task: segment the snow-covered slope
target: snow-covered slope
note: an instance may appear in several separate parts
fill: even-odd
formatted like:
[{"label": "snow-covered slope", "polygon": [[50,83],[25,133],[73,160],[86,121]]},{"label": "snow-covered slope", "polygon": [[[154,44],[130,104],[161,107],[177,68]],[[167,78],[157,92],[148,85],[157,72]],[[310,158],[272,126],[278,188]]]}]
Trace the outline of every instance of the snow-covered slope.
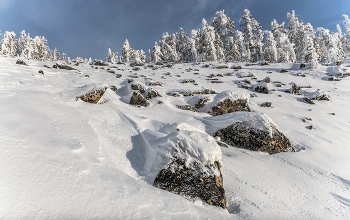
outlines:
[{"label": "snow-covered slope", "polygon": [[[326,76],[327,66],[314,70],[290,70],[286,73],[279,73],[281,69],[289,69],[293,64],[272,64],[268,66],[245,66],[241,62],[242,70],[202,68],[202,64],[177,64],[170,68],[132,70],[130,66],[120,65],[113,69],[116,74],[122,74],[121,79],[103,69],[95,69],[86,64],[73,67],[80,71],[43,68],[44,64],[51,66],[55,63],[26,61],[29,66],[15,65],[16,58],[0,57],[0,195],[0,219],[207,219],[350,219],[350,117],[348,112],[350,107],[350,78],[344,78],[340,81],[328,81]],[[214,154],[202,154],[209,160],[221,160],[223,165],[222,173],[228,206],[227,210],[208,205],[200,200],[188,199],[151,186],[157,171],[164,162],[157,148],[169,138],[170,142],[188,138],[187,133],[194,134],[195,138],[205,138],[207,134],[211,135],[217,129],[226,127],[232,118],[225,119],[226,115],[213,117],[204,112],[184,111],[176,106],[188,104],[193,97],[166,95],[174,91],[196,91],[208,88],[218,92],[231,91],[235,94],[253,94],[255,91],[238,88],[238,82],[251,72],[257,79],[250,79],[252,85],[268,76],[272,79],[268,84],[269,94],[259,94],[249,99],[249,106],[254,111],[266,114],[292,142],[296,152],[271,155],[232,147],[203,149],[202,153],[209,149]],[[151,82],[162,82],[163,86],[149,86],[157,90],[162,97],[151,99],[149,107],[135,107],[126,103],[129,96],[127,77],[147,85]],[[75,98],[91,90],[116,85],[118,92],[107,89],[103,97],[106,102],[102,104],[90,104]],[[315,101],[315,105],[308,104],[302,100],[320,89],[329,96],[330,101]],[[301,95],[285,93],[291,86],[291,81],[300,86],[312,86],[301,90]],[[211,74],[222,74],[219,79],[223,83],[212,83],[206,77]],[[272,101],[272,108],[263,108],[259,104]],[[196,83],[181,83],[183,79],[193,79]],[[195,150],[191,152],[198,157],[200,152]],[[45,75],[39,74],[38,70],[43,70]],[[214,139],[207,137],[210,144]],[[342,67],[350,72],[344,63]],[[311,124],[313,129],[308,129]]]}]

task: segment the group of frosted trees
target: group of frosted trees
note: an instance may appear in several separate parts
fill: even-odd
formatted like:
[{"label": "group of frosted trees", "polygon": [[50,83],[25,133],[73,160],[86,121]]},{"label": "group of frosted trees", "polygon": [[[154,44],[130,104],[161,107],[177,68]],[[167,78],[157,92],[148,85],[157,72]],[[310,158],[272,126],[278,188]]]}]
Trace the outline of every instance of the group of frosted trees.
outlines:
[{"label": "group of frosted trees", "polygon": [[50,50],[47,41],[45,37],[37,36],[33,38],[23,30],[21,31],[18,39],[15,38],[16,34],[13,32],[6,31],[3,35],[3,37],[0,43],[0,54],[14,57],[17,56],[27,59],[40,60],[38,61],[48,60],[53,61],[62,60],[66,61],[68,59],[65,53],[60,54],[56,47],[54,50]]},{"label": "group of frosted trees", "polygon": [[203,62],[207,61],[228,62],[236,61],[247,62],[268,62],[272,63],[281,62],[293,62],[308,63],[311,68],[315,68],[320,63],[330,63],[342,60],[350,54],[350,21],[348,15],[343,15],[344,22],[345,34],[337,24],[337,32],[332,32],[324,28],[320,28],[314,29],[310,23],[305,24],[299,20],[294,11],[287,13],[288,25],[286,29],[284,22],[280,24],[274,19],[271,23],[271,30],[267,30],[263,31],[261,26],[250,13],[250,11],[246,9],[240,19],[240,26],[239,30],[235,30],[234,22],[226,15],[224,11],[218,11],[210,24],[204,19],[202,21],[202,29],[192,30],[189,37],[181,27],[178,33],[171,34],[165,33],[155,44],[153,48],[148,51],[147,55],[141,50],[135,50],[131,48],[127,39],[123,46],[120,56],[109,49],[107,56],[107,62],[130,62],[136,65],[146,62]]}]

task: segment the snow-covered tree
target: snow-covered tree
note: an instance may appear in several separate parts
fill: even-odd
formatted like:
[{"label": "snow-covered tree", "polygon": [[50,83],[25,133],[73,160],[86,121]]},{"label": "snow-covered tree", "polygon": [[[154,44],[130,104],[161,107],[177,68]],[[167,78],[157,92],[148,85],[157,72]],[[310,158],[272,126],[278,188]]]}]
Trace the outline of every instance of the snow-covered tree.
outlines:
[{"label": "snow-covered tree", "polygon": [[335,62],[340,60],[344,57],[344,53],[342,49],[341,44],[338,37],[336,33],[332,33],[327,29],[321,27],[317,29],[317,30],[319,34],[319,42],[322,53],[321,61],[330,63]]},{"label": "snow-covered tree", "polygon": [[277,62],[277,56],[278,58],[277,49],[277,44],[271,31],[265,31],[266,37],[266,39],[264,45],[263,56],[263,60],[269,62]]},{"label": "snow-covered tree", "polygon": [[251,60],[250,51],[246,46],[247,46],[244,41],[244,37],[242,32],[237,30],[236,33],[236,39],[238,47],[238,48],[240,52],[241,57],[239,61],[244,61],[249,62]]},{"label": "snow-covered tree", "polygon": [[162,57],[161,57],[163,61],[172,62],[176,62],[180,61],[180,58],[177,52],[177,39],[175,34],[173,34],[169,35],[168,33],[164,33],[162,37],[159,42],[160,49],[161,51]]},{"label": "snow-covered tree", "polygon": [[60,59],[60,55],[59,51],[55,48],[54,47],[53,54],[53,61],[58,61]]},{"label": "snow-covered tree", "polygon": [[224,54],[225,57],[227,61],[238,61],[240,58],[240,54],[238,48],[238,46],[234,38],[234,22],[226,15],[224,11],[218,11],[212,22],[212,25],[216,33],[219,37],[222,43],[222,47]]},{"label": "snow-covered tree", "polygon": [[144,65],[145,61],[145,54],[143,50],[134,50],[134,51],[130,64],[132,66],[140,66]]},{"label": "snow-covered tree", "polygon": [[48,44],[46,39],[44,36],[40,37],[41,36],[37,36],[32,40],[31,47],[31,58],[35,60],[41,60],[41,61],[45,60],[48,54],[49,50]]},{"label": "snow-covered tree", "polygon": [[20,36],[17,42],[17,55],[21,56],[22,57],[26,57],[24,58],[29,59],[30,57],[29,58],[31,47],[31,43],[32,39],[30,37],[29,32],[27,35],[24,29],[20,32]]},{"label": "snow-covered tree", "polygon": [[293,44],[289,41],[287,34],[286,34],[282,32],[278,32],[277,34],[277,38],[275,38],[276,42],[277,54],[277,62],[296,62],[296,57]]},{"label": "snow-covered tree", "polygon": [[224,52],[222,47],[222,43],[220,38],[215,32],[213,27],[209,25],[208,24],[207,22],[203,17],[202,22],[202,29],[199,36],[198,43],[198,49],[197,47],[198,57],[199,61],[223,61],[225,57]]},{"label": "snow-covered tree", "polygon": [[151,51],[151,61],[155,62],[155,63],[159,61],[161,61],[163,55],[162,54],[160,46],[159,46],[156,41],[155,44]]},{"label": "snow-covered tree", "polygon": [[17,52],[17,41],[15,38],[16,34],[12,31],[13,32],[6,31],[3,36],[3,38],[1,42],[1,54],[6,55],[12,56],[16,56]]},{"label": "snow-covered tree", "polygon": [[196,60],[194,59],[196,51],[193,50],[194,48],[192,44],[191,38],[189,38],[185,32],[181,27],[180,30],[178,34],[177,35],[177,41],[176,50],[178,53],[179,57],[182,62],[188,62]]},{"label": "snow-covered tree", "polygon": [[107,53],[106,58],[106,62],[114,64],[114,63],[118,62],[118,52],[112,52],[112,51],[109,47]]},{"label": "snow-covered tree", "polygon": [[62,53],[60,60],[65,61],[63,62],[67,62],[67,57],[66,53]]},{"label": "snow-covered tree", "polygon": [[124,62],[129,62],[131,60],[134,53],[134,49],[130,47],[128,40],[126,39],[123,45],[123,47],[121,53],[121,60]]},{"label": "snow-covered tree", "polygon": [[255,20],[248,9],[245,9],[243,15],[240,19],[240,23],[241,31],[244,37],[244,42],[248,51],[249,48],[250,52],[251,62],[253,62],[260,61],[262,57],[262,50],[263,42],[262,44],[263,38],[263,33],[261,25]]},{"label": "snow-covered tree", "polygon": [[345,36],[343,38],[342,43],[344,50],[345,54],[349,56],[350,52],[350,20],[348,16],[349,15],[343,14],[343,18],[344,18],[343,24],[345,29]]},{"label": "snow-covered tree", "polygon": [[302,60],[300,61],[304,62],[309,63],[309,67],[312,68],[317,68],[318,64],[318,55],[314,46],[314,42],[312,38],[306,33],[304,34],[303,45],[303,49],[301,53]]}]

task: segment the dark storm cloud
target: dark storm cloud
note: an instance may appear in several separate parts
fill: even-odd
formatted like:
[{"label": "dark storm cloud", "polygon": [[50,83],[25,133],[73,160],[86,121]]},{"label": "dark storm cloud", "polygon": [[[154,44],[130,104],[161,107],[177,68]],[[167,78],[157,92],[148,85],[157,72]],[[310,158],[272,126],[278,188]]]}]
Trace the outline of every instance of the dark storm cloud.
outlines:
[{"label": "dark storm cloud", "polygon": [[239,19],[245,8],[249,9],[254,17],[261,23],[264,29],[269,29],[271,20],[275,18],[278,22],[287,21],[286,13],[294,9],[301,20],[311,23],[315,27],[322,26],[335,31],[335,24],[342,21],[341,14],[349,14],[350,4],[348,0],[242,0],[118,0],[0,0],[0,31],[14,31],[18,35],[23,29],[30,33],[32,37],[36,35],[44,36],[48,39],[50,48],[57,47],[61,52],[65,52],[73,58],[78,56],[104,59],[106,51],[110,47],[114,51],[120,51],[123,43],[127,38],[133,48],[146,50],[152,47],[164,32],[175,33],[182,27],[188,34],[192,29],[200,28],[202,17],[210,23],[218,10],[225,10],[226,14],[235,22],[236,29],[239,29]]}]

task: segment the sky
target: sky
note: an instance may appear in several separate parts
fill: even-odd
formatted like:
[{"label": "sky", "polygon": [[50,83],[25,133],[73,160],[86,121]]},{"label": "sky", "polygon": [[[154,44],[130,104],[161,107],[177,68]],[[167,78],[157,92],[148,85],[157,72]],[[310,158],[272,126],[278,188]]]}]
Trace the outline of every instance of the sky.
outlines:
[{"label": "sky", "polygon": [[29,0],[0,0],[0,29],[2,34],[6,31],[14,31],[19,36],[20,31],[24,30],[32,36],[45,36],[51,49],[55,48],[73,58],[78,57],[104,59],[109,47],[115,52],[120,52],[126,38],[129,42],[131,47],[135,49],[142,49],[146,51],[153,47],[154,43],[159,40],[163,33],[176,33],[181,26],[189,34],[194,29],[200,28],[202,17],[210,23],[215,15],[216,11],[225,10],[226,14],[234,21],[235,29],[239,29],[239,19],[242,15],[244,9],[249,9],[254,18],[261,24],[264,30],[270,29],[270,23],[274,18],[280,23],[285,20],[287,28],[287,12],[295,11],[299,19],[305,23],[310,22],[315,28],[324,27],[336,32],[336,24],[342,24],[342,14],[350,14],[350,0],[344,0]]}]

